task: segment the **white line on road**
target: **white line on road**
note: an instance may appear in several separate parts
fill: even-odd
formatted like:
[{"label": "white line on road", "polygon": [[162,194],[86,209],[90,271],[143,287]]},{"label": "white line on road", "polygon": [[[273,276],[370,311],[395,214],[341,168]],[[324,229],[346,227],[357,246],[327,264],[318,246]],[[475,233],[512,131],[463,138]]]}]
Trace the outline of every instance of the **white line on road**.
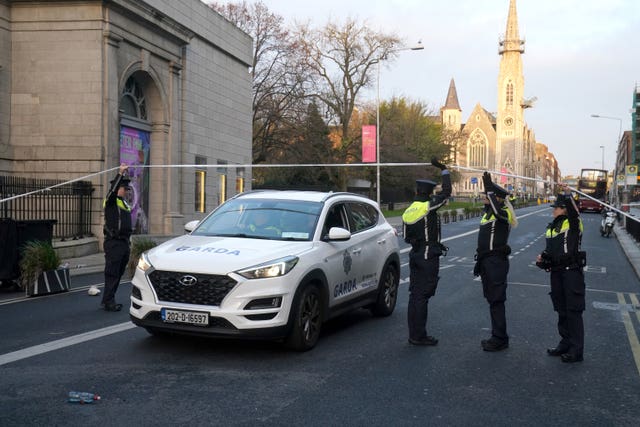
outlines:
[{"label": "white line on road", "polygon": [[56,350],[73,345],[88,341],[105,336],[131,329],[137,327],[131,321],[84,333],[39,345],[34,346],[6,354],[0,356],[0,366],[13,362]]}]

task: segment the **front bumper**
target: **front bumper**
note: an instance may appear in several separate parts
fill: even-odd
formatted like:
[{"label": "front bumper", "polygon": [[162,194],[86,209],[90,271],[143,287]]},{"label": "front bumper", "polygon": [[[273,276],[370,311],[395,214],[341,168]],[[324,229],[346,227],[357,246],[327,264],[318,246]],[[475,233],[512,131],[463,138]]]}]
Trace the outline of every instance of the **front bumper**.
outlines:
[{"label": "front bumper", "polygon": [[[243,280],[239,277],[232,277],[238,282],[217,305],[209,305],[161,300],[146,274],[137,268],[132,283],[131,303],[129,312],[132,322],[138,326],[158,331],[189,335],[220,337],[253,338],[266,338],[273,339],[286,337],[287,327],[293,292],[288,282],[280,279]],[[170,323],[162,320],[160,311],[164,308],[173,310],[194,311],[208,314],[209,319],[207,327],[182,323]],[[245,308],[253,301],[280,297],[279,307],[249,309]]]}]

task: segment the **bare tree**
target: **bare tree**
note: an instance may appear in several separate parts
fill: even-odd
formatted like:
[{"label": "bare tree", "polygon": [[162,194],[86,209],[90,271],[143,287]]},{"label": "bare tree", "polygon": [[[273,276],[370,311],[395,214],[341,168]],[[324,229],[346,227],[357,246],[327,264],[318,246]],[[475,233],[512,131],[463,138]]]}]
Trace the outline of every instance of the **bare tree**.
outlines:
[{"label": "bare tree", "polygon": [[[322,29],[312,30],[307,26],[298,27],[297,32],[298,43],[304,48],[307,65],[315,74],[313,96],[317,97],[328,109],[336,123],[339,133],[339,142],[334,148],[335,161],[346,162],[351,161],[358,156],[355,141],[359,141],[359,135],[353,135],[350,131],[350,124],[360,90],[371,85],[374,66],[380,59],[393,56],[394,47],[400,43],[399,39],[394,35],[374,31],[365,24],[349,18],[343,23],[328,22]],[[348,174],[342,173],[334,177],[341,189],[346,189]]]},{"label": "bare tree", "polygon": [[305,70],[305,61],[301,60],[300,46],[283,24],[283,17],[272,12],[260,1],[250,4],[245,1],[235,3],[221,4],[217,2],[209,4],[212,8],[250,35],[254,39],[253,61],[251,70],[253,79],[253,163],[276,162],[279,153],[286,148],[290,138],[291,123],[295,123],[306,111],[305,90],[309,74]]}]

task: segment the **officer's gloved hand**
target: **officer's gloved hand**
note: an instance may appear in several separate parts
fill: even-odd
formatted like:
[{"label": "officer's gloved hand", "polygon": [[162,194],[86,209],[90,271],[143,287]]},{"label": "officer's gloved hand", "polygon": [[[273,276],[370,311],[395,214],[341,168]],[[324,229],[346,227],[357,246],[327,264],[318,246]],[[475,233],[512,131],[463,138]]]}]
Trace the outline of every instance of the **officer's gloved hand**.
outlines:
[{"label": "officer's gloved hand", "polygon": [[447,168],[447,166],[442,163],[438,161],[436,157],[432,157],[431,162],[432,166],[434,166],[442,170],[446,170]]},{"label": "officer's gloved hand", "polygon": [[491,177],[489,173],[485,171],[483,174],[482,178],[484,187],[486,192],[494,191],[493,190],[493,183]]}]

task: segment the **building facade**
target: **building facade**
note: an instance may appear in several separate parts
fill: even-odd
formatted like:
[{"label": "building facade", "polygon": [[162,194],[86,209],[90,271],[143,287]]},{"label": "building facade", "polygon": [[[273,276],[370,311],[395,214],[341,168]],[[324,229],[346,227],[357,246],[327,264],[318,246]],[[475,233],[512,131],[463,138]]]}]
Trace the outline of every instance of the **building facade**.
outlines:
[{"label": "building facade", "polygon": [[[517,19],[516,0],[510,0],[505,36],[499,42],[500,67],[497,84],[497,110],[495,114],[490,112],[478,103],[464,123],[461,118],[462,113],[459,104],[454,79],[451,80],[445,104],[440,110],[443,127],[450,132],[459,134],[462,141],[453,147],[455,160],[461,167],[461,180],[453,187],[457,195],[475,195],[483,191],[481,178],[482,170],[493,170],[516,177],[494,176],[495,181],[519,195],[533,197],[545,195],[548,190],[552,191],[552,185],[548,183],[551,177],[559,178],[559,170],[553,154],[549,152],[547,147],[537,142],[534,131],[527,126],[524,116],[525,110],[533,106],[534,99],[524,99],[524,76],[522,58],[524,51],[524,40],[520,39]],[[533,178],[531,180],[517,177]]]},{"label": "building facade", "polygon": [[[137,233],[174,234],[180,233],[185,222],[200,217],[251,181],[250,171],[228,166],[251,164],[251,83],[252,39],[199,0],[51,0],[46,2],[26,0],[0,0],[0,174],[67,180],[88,176],[95,188],[92,225],[94,235],[102,237],[102,199],[119,163],[131,164],[133,217]],[[166,165],[199,165],[195,167],[170,167]]]}]

